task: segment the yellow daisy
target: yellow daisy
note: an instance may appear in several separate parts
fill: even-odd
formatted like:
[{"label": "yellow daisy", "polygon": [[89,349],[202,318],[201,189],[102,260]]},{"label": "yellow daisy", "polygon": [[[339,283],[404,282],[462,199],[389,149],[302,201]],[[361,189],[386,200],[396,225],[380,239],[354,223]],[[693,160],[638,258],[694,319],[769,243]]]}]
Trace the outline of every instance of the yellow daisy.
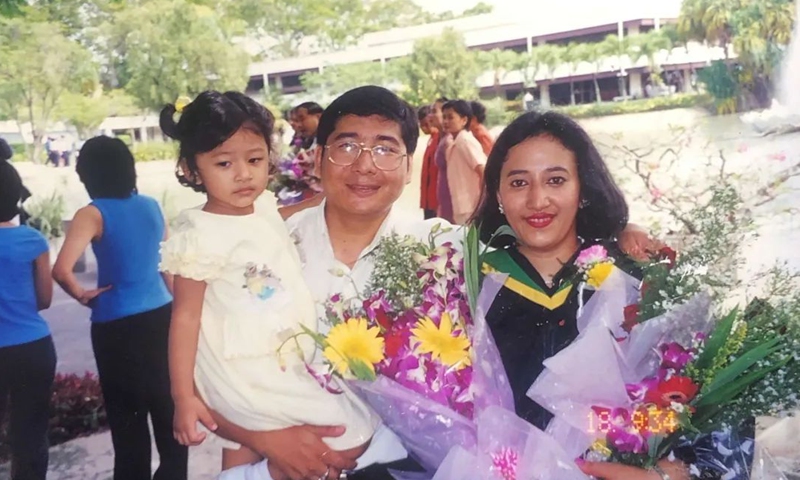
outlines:
[{"label": "yellow daisy", "polygon": [[613,263],[609,262],[600,262],[593,266],[587,273],[587,283],[594,288],[599,288],[611,273],[614,267]]},{"label": "yellow daisy", "polygon": [[380,336],[380,329],[376,327],[368,328],[368,321],[364,318],[352,318],[344,322],[340,323],[332,327],[326,338],[326,347],[323,352],[324,356],[334,367],[338,373],[344,376],[350,371],[349,361],[362,362],[374,375],[375,369],[374,365],[384,360],[384,340]]},{"label": "yellow daisy", "polygon": [[412,334],[417,343],[416,352],[420,354],[431,353],[434,360],[439,359],[443,364],[460,369],[469,365],[471,361],[469,352],[470,342],[463,330],[455,336],[453,330],[453,323],[448,313],[443,313],[439,327],[428,317],[421,319],[416,328],[412,329]]}]

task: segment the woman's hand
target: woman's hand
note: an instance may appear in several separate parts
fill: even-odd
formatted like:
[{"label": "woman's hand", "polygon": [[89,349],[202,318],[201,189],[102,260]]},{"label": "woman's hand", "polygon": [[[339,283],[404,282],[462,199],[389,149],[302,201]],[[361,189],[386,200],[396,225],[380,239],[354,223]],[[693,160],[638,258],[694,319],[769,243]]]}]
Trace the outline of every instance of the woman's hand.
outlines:
[{"label": "woman's hand", "polygon": [[634,224],[628,224],[620,234],[618,240],[618,244],[621,250],[628,256],[637,261],[646,261],[650,259],[652,255],[656,253],[666,246],[663,242],[650,236],[648,231]]},{"label": "woman's hand", "polygon": [[90,307],[92,302],[96,297],[112,288],[112,284],[104,287],[89,290],[85,290],[78,294],[77,298],[78,302],[85,306]]},{"label": "woman's hand", "polygon": [[326,476],[330,479],[338,479],[340,471],[355,469],[356,463],[343,456],[338,452],[330,449],[321,439],[341,436],[345,431],[344,427],[318,426],[302,425],[274,431],[260,432],[254,435],[252,447],[260,454],[268,459],[269,465],[273,466],[293,480],[317,480]]},{"label": "woman's hand", "polygon": [[[584,473],[602,480],[663,480],[661,475],[655,471],[620,464],[604,462],[594,462],[576,461],[577,464]],[[683,463],[663,460],[657,463],[661,469],[669,476],[670,480],[691,480]]]}]

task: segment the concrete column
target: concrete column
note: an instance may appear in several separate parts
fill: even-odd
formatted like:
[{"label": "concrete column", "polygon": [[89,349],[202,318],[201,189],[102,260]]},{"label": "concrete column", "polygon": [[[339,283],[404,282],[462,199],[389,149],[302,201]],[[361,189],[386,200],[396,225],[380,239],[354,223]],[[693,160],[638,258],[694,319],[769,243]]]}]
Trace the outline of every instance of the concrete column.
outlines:
[{"label": "concrete column", "polygon": [[538,85],[540,93],[540,103],[543,108],[548,108],[551,106],[550,93],[549,89],[551,84],[548,82],[542,82]]},{"label": "concrete column", "polygon": [[630,90],[629,95],[636,98],[640,98],[644,97],[643,91],[642,78],[641,73],[637,72],[635,73],[631,72],[629,76],[630,80]]},{"label": "concrete column", "polygon": [[148,140],[148,136],[147,127],[143,126],[141,127],[140,128],[140,138],[142,143],[146,143]]},{"label": "concrete column", "polygon": [[267,73],[264,73],[262,76],[264,88],[263,89],[264,94],[268,93],[270,88],[269,85],[269,77]]},{"label": "concrete column", "polygon": [[528,54],[529,53],[531,53],[533,46],[532,40],[533,41],[532,37],[528,36],[526,39],[526,45]]},{"label": "concrete column", "polygon": [[687,69],[683,70],[683,91],[686,92],[690,92],[692,91],[691,76],[691,70],[687,68]]},{"label": "concrete column", "polygon": [[621,41],[623,39],[624,35],[624,25],[622,21],[618,21],[618,37]]},{"label": "concrete column", "polygon": [[659,31],[661,27],[661,22],[660,18],[656,17],[654,20],[654,29],[657,31]]}]

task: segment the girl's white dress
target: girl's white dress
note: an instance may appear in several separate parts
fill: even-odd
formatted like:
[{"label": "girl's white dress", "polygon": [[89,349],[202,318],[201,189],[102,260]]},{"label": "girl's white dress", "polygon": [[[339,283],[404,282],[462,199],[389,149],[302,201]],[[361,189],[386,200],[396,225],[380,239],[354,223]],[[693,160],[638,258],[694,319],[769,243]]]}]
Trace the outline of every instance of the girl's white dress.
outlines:
[{"label": "girl's white dress", "polygon": [[[199,207],[181,212],[169,238],[162,245],[161,271],[206,283],[194,377],[197,388],[204,401],[228,420],[249,430],[268,431],[304,424],[347,427],[342,437],[325,439],[333,450],[342,450],[362,445],[370,439],[380,419],[341,382],[334,384],[344,393],[330,394],[306,370],[306,362],[313,361],[315,348],[308,335],[286,342],[279,355],[279,348],[283,342],[301,331],[301,325],[317,332],[317,321],[314,301],[303,279],[301,266],[295,246],[278,212],[275,198],[267,192],[257,200],[253,215],[229,216],[205,212]],[[236,444],[222,442],[228,448],[239,448]]]}]

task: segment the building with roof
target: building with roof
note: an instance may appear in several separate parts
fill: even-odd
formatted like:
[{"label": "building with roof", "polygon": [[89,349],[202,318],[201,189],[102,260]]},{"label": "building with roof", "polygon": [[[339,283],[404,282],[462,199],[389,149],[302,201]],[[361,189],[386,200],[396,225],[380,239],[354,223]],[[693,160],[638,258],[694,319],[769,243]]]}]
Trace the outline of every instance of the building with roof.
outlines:
[{"label": "building with roof", "polygon": [[[299,57],[255,62],[249,66],[248,93],[259,94],[266,89],[305,100],[301,76],[310,72],[322,72],[328,66],[366,62],[385,62],[411,54],[416,40],[439,35],[449,27],[462,34],[468,48],[478,50],[507,49],[523,53],[543,44],[592,43],[604,40],[608,35],[635,36],[674,22],[679,12],[674,6],[666,9],[640,2],[628,5],[624,12],[611,11],[600,1],[596,7],[583,8],[580,15],[573,15],[563,9],[540,9],[538,13],[518,12],[493,13],[367,34],[353,47],[341,51],[305,54]],[[564,64],[551,73],[541,69],[535,77],[535,85],[525,85],[523,72],[504,71],[500,86],[507,99],[512,100],[528,92],[545,105],[570,103],[570,83],[575,90],[578,103],[596,101],[595,78],[603,101],[622,97],[623,93],[636,98],[647,96],[650,72],[647,58],[632,59],[626,58],[607,58],[600,67],[584,61],[575,68]],[[716,59],[724,58],[724,50],[697,44],[661,52],[656,59],[673,91],[687,91],[694,82],[692,73]],[[486,72],[476,81],[483,97],[493,96],[497,89],[494,72]]]}]

